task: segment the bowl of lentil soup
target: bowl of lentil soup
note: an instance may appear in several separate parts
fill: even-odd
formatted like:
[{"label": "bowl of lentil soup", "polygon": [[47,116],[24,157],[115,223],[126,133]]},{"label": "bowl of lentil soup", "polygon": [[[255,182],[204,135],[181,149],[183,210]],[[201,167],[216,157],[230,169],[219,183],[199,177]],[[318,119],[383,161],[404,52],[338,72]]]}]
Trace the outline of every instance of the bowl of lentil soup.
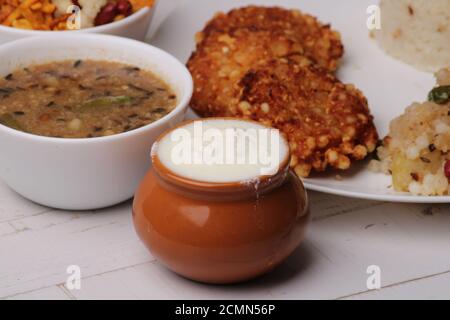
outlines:
[{"label": "bowl of lentil soup", "polygon": [[0,178],[14,190],[26,198],[45,206],[70,210],[88,210],[111,206],[131,198],[139,182],[150,166],[150,148],[157,137],[165,130],[183,120],[192,94],[192,78],[183,64],[166,52],[147,44],[125,38],[103,35],[71,34],[57,35],[22,39],[0,46],[0,54],[3,58],[0,71]]}]

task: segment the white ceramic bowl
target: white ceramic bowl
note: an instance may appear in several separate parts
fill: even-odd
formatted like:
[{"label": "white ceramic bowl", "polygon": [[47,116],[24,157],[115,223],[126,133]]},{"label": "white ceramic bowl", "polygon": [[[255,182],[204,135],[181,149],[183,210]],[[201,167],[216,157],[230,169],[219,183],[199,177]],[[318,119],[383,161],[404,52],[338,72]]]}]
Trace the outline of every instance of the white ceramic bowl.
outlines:
[{"label": "white ceramic bowl", "polygon": [[44,36],[57,34],[82,33],[92,33],[114,35],[130,38],[141,41],[144,40],[148,31],[156,8],[157,2],[150,8],[144,8],[122,20],[114,22],[101,26],[71,31],[48,31],[26,30],[0,25],[0,44],[32,36]]},{"label": "white ceramic bowl", "polygon": [[131,198],[138,184],[150,166],[150,150],[154,141],[162,132],[183,120],[192,94],[193,87],[192,78],[186,67],[175,58],[162,50],[141,42],[129,39],[104,35],[80,34],[60,34],[52,36],[27,38],[8,43],[0,47],[0,55],[2,59],[0,66],[0,77],[8,74],[18,68],[22,68],[28,65],[68,59],[99,59],[126,63],[151,70],[167,82],[178,96],[178,104],[173,111],[161,119],[139,129],[113,136],[87,139],[69,139],[45,137],[25,133],[0,125],[0,178],[14,190],[25,197],[37,203],[56,208],[71,210],[88,210],[111,206]]}]

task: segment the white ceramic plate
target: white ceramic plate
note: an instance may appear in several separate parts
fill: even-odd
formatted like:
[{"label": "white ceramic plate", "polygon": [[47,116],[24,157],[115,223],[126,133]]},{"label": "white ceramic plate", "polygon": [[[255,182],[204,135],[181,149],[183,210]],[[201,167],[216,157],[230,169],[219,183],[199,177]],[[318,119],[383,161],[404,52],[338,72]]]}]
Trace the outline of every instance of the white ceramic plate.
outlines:
[{"label": "white ceramic plate", "polygon": [[[366,24],[368,18],[367,7],[377,2],[373,0],[342,0],[338,2],[333,0],[226,0],[197,0],[187,1],[185,5],[178,8],[163,22],[152,40],[153,44],[171,53],[183,62],[187,61],[194,48],[194,36],[216,12],[250,4],[277,5],[289,8],[297,8],[317,16],[321,21],[331,23],[332,27],[341,33],[346,51],[338,76],[343,82],[352,83],[361,89],[367,97],[381,137],[387,134],[390,120],[402,113],[406,107],[414,101],[423,101],[435,83],[433,75],[417,71],[412,67],[387,56],[370,37]],[[336,180],[336,173],[305,180],[307,189],[351,197],[384,201],[422,203],[450,203],[450,196],[434,197],[419,197],[393,191],[391,186],[391,178],[382,174],[371,173],[366,168],[367,162],[356,165],[350,172],[340,173],[342,180]]]}]

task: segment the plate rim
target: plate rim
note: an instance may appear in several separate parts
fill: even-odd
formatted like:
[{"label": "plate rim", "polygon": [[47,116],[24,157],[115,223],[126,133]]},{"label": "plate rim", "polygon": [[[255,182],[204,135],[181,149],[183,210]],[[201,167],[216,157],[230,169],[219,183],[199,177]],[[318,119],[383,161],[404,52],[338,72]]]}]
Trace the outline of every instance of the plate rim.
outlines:
[{"label": "plate rim", "polygon": [[393,194],[391,195],[387,194],[383,195],[379,194],[373,194],[361,192],[344,190],[330,187],[322,186],[312,183],[307,180],[303,180],[306,189],[310,191],[315,191],[323,193],[341,196],[349,198],[368,200],[385,202],[400,203],[428,204],[450,204],[450,196],[417,196],[405,194]]}]

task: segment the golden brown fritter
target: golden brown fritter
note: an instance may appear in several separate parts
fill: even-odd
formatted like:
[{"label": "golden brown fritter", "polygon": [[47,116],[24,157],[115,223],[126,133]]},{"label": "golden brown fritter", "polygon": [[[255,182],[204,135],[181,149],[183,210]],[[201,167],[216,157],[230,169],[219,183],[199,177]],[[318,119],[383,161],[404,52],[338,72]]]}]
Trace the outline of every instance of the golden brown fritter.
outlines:
[{"label": "golden brown fritter", "polygon": [[279,129],[286,134],[289,141],[292,157],[291,165],[299,176],[308,177],[312,168],[316,171],[323,171],[329,166],[344,170],[349,168],[352,160],[362,160],[375,149],[378,138],[377,132],[367,105],[367,100],[360,91],[351,85],[345,85],[327,72],[314,66],[302,66],[293,61],[286,59],[276,59],[260,65],[254,68],[245,75],[240,83],[240,95],[237,110],[235,116],[256,120]]},{"label": "golden brown fritter", "polygon": [[263,30],[255,31],[247,29],[238,29],[227,33],[213,31],[200,45],[189,60],[187,65],[193,77],[195,85],[191,106],[200,116],[226,116],[235,113],[232,109],[237,96],[237,85],[241,79],[250,68],[268,60],[279,57],[289,57],[303,64],[311,64],[309,60],[303,56],[303,47],[298,43],[283,35]]},{"label": "golden brown fritter", "polygon": [[202,32],[198,34],[197,41],[199,44],[213,33],[218,31],[228,33],[238,29],[245,28],[254,31],[269,31],[283,35],[298,43],[302,48],[306,57],[323,68],[333,72],[337,69],[339,60],[343,55],[344,50],[339,33],[331,29],[329,25],[325,25],[320,22],[314,17],[303,13],[298,10],[289,10],[278,7],[266,7],[250,6],[232,10],[228,13],[219,13],[210,21]]},{"label": "golden brown fritter", "polygon": [[313,17],[294,10],[251,6],[216,15],[197,36],[197,49],[192,55],[187,64],[194,80],[195,88],[191,106],[199,116],[232,116],[253,119],[279,129],[289,138],[292,156],[291,164],[299,176],[308,177],[311,171],[323,171],[329,166],[344,170],[349,168],[352,160],[361,160],[375,149],[378,137],[366,100],[362,93],[351,85],[344,85],[332,75],[344,53],[339,34]]}]

